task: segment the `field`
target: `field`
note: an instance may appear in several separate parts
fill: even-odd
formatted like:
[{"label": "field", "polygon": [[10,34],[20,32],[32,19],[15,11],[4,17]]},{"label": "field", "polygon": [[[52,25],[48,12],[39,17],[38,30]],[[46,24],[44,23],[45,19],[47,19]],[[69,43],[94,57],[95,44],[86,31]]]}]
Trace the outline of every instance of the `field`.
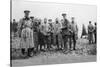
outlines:
[{"label": "field", "polygon": [[68,51],[64,52],[61,50],[57,51],[51,50],[52,51],[47,51],[43,52],[45,51],[40,51],[32,57],[26,58],[22,59],[24,58],[21,58],[20,53],[20,49],[17,48],[19,48],[20,40],[19,38],[14,38],[16,39],[13,39],[12,43],[12,47],[18,49],[16,50],[12,50],[11,55],[13,58],[11,61],[12,61],[12,66],[22,66],[37,65],[52,64],[57,64],[66,63],[70,63],[85,62],[92,62],[96,61],[96,44],[88,44],[88,40],[86,39],[78,39],[77,42],[76,49],[75,51],[71,50],[73,51]]}]

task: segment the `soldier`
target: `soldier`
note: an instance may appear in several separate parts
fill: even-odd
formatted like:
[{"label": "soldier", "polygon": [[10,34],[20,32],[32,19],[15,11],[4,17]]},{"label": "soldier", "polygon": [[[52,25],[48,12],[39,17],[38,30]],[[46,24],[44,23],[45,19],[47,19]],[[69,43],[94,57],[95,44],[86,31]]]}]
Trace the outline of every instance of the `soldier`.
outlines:
[{"label": "soldier", "polygon": [[18,23],[17,23],[15,19],[13,19],[13,28],[14,36],[16,36],[17,28]]},{"label": "soldier", "polygon": [[63,18],[63,23],[64,21],[62,28],[62,36],[64,43],[64,50],[66,51],[68,47],[68,43],[67,45],[69,37],[70,34],[68,30],[69,24],[69,22],[67,18],[66,19],[66,14],[64,13],[62,14]]},{"label": "soldier", "polygon": [[94,26],[95,24],[94,29],[94,33],[95,43],[97,43],[97,23],[95,21]]},{"label": "soldier", "polygon": [[34,41],[36,52],[40,49],[38,49],[39,47],[39,26],[38,21],[39,20],[35,19],[34,18],[33,29],[34,33],[33,31],[34,36],[32,37],[34,37]]},{"label": "soldier", "polygon": [[49,19],[48,22],[49,26],[48,24],[48,33],[49,39],[49,43],[48,47],[49,49],[52,48],[53,42],[53,31],[54,27],[53,29],[52,19]]},{"label": "soldier", "polygon": [[33,54],[33,52],[32,52],[34,49],[33,34],[32,27],[32,22],[30,20],[29,15],[30,11],[29,10],[25,10],[24,13],[25,13],[25,17],[20,20],[19,24],[21,24],[20,27],[21,31],[20,29],[21,35],[21,41],[20,46],[23,56],[32,56]]},{"label": "soldier", "polygon": [[40,50],[44,50],[42,48],[44,45],[44,41],[43,37],[44,39],[43,28],[41,21],[40,19],[38,22],[39,23],[38,26],[39,29],[38,34],[38,41],[40,46]]},{"label": "soldier", "polygon": [[[72,20],[71,25],[71,30],[73,43],[73,50],[77,49],[76,48],[76,41],[78,37],[77,34],[78,36],[78,28],[76,23],[75,22],[75,18],[73,17],[70,19]],[[71,39],[70,42],[70,50],[71,48],[72,45],[71,44]]]},{"label": "soldier", "polygon": [[35,49],[34,49],[37,53],[38,49],[38,34],[37,23],[34,18],[34,16],[32,16],[30,17],[32,24],[33,36],[34,45]]},{"label": "soldier", "polygon": [[49,42],[48,37],[49,37],[48,34],[48,29],[47,18],[44,18],[43,29],[43,33],[44,37],[43,37],[45,45],[44,43],[44,48],[46,51],[46,47],[48,44],[48,40]]},{"label": "soldier", "polygon": [[54,35],[53,33],[54,37],[54,44],[58,46],[57,47],[58,51],[60,48],[60,45],[62,49],[61,37],[61,32],[60,34],[61,30],[61,25],[58,20],[58,18],[55,19],[54,28]]},{"label": "soldier", "polygon": [[93,34],[94,28],[92,24],[91,25],[91,21],[89,21],[88,30],[88,32],[89,44],[93,43]]},{"label": "soldier", "polygon": [[34,21],[34,16],[32,16],[31,15],[30,20],[32,23],[32,27],[33,29]]}]

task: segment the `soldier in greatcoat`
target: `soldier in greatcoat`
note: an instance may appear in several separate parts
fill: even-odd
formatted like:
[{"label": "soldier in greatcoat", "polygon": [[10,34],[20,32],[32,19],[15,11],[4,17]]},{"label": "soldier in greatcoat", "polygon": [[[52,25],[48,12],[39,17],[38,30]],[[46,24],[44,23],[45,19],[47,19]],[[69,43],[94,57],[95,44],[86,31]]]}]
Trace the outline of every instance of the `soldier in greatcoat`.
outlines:
[{"label": "soldier in greatcoat", "polygon": [[92,24],[91,25],[91,21],[89,21],[88,30],[88,34],[89,44],[92,44],[93,42],[93,34],[94,28]]},{"label": "soldier in greatcoat", "polygon": [[76,41],[78,37],[78,28],[76,23],[75,22],[75,18],[73,17],[70,19],[72,20],[71,23],[71,32],[70,30],[71,34],[70,47],[70,51],[72,49],[71,46],[72,48],[72,44],[71,40],[73,40],[73,50],[77,49],[76,48]]},{"label": "soldier in greatcoat", "polygon": [[25,14],[24,18],[21,19],[19,23],[20,25],[20,29],[19,27],[21,34],[21,38],[20,47],[23,55],[26,56],[32,56],[33,54],[33,52],[32,52],[34,49],[33,34],[32,27],[32,23],[29,17],[30,10],[29,12],[29,10],[25,10],[24,12]]},{"label": "soldier in greatcoat", "polygon": [[57,47],[57,49],[60,49],[60,46],[62,49],[62,42],[61,38],[62,40],[61,36],[62,38],[61,33],[61,25],[58,19],[59,18],[56,18],[54,24],[54,33],[53,31],[54,39],[54,43]]},{"label": "soldier in greatcoat", "polygon": [[63,18],[63,22],[64,22],[62,26],[62,36],[64,44],[64,51],[68,50],[68,45],[69,41],[68,41],[70,37],[69,35],[70,35],[69,29],[69,25],[70,23],[68,19],[66,18],[66,14],[64,13],[62,14]]}]

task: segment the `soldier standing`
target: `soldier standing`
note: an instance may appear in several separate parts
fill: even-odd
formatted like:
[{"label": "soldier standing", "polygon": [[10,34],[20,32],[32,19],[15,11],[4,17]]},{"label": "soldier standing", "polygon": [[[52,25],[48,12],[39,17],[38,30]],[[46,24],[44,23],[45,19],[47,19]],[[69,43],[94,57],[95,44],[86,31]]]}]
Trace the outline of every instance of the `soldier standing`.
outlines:
[{"label": "soldier standing", "polygon": [[20,46],[23,56],[32,56],[33,54],[33,52],[32,52],[34,48],[33,35],[32,26],[32,22],[30,20],[29,15],[30,11],[29,10],[25,10],[24,13],[25,13],[25,17],[20,20],[19,24],[21,24],[20,27],[21,31],[20,29],[21,35],[21,41]]},{"label": "soldier standing", "polygon": [[93,43],[93,34],[94,28],[92,24],[91,25],[91,21],[89,21],[88,30],[88,32],[89,44]]},{"label": "soldier standing", "polygon": [[43,36],[44,42],[44,49],[46,50],[47,45],[49,44],[48,41],[49,41],[48,38],[49,37],[48,34],[48,29],[47,18],[44,18],[43,28],[43,32],[44,38]]},{"label": "soldier standing", "polygon": [[48,24],[48,31],[49,39],[49,43],[48,48],[50,49],[53,44],[53,31],[54,27],[53,29],[52,19],[49,19],[48,22],[49,26]]},{"label": "soldier standing", "polygon": [[97,23],[95,21],[94,26],[95,24],[94,29],[94,33],[95,43],[97,43]]},{"label": "soldier standing", "polygon": [[62,31],[62,36],[64,43],[64,50],[66,51],[68,47],[68,45],[67,42],[68,44],[69,34],[70,34],[68,30],[69,24],[69,22],[67,18],[66,19],[66,14],[64,13],[62,14],[64,23],[63,22]]},{"label": "soldier standing", "polygon": [[54,37],[54,44],[58,46],[57,47],[58,51],[60,48],[60,45],[62,49],[61,37],[61,32],[60,34],[61,30],[61,25],[58,20],[58,18],[56,18],[54,25],[54,35],[53,33]]},{"label": "soldier standing", "polygon": [[[78,37],[78,28],[76,22],[75,24],[75,19],[76,18],[72,17],[71,28],[72,37],[73,43],[73,50],[77,49],[76,48],[76,41]],[[72,46],[70,42],[70,48],[71,50],[71,46]],[[71,43],[71,40],[70,41]]]},{"label": "soldier standing", "polygon": [[35,49],[33,50],[38,51],[38,32],[37,27],[37,23],[34,18],[34,16],[32,16],[30,17],[32,24],[33,36],[33,40],[35,48]]},{"label": "soldier standing", "polygon": [[13,19],[13,28],[14,36],[16,36],[17,28],[18,23],[17,23],[15,19]]}]

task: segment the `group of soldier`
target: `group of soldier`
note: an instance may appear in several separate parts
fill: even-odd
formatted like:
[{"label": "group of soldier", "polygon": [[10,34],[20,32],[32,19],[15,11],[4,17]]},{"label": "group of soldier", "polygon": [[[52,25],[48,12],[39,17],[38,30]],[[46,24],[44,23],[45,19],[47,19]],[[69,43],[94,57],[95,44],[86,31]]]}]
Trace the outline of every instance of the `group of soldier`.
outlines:
[{"label": "group of soldier", "polygon": [[[62,18],[60,22],[58,18],[57,17],[53,23],[52,19],[50,19],[44,18],[44,20],[38,19],[33,16],[30,17],[29,15],[30,11],[29,10],[25,10],[24,13],[25,14],[24,18],[20,19],[20,21],[16,23],[15,19],[13,19],[13,26],[11,22],[11,27],[12,25],[11,31],[15,32],[14,33],[14,37],[18,36],[21,40],[20,41],[20,48],[23,55],[27,55],[26,54],[29,56],[32,56],[33,52],[36,51],[34,52],[43,51],[41,50],[45,51],[49,51],[53,49],[54,50],[61,50],[65,51],[72,50],[76,50],[76,41],[78,37],[78,29],[77,25],[74,20],[76,19],[73,17],[70,19],[73,21],[69,22],[68,18],[67,20],[67,16],[64,12],[62,15],[63,19]],[[16,34],[17,32],[17,36]]]}]

